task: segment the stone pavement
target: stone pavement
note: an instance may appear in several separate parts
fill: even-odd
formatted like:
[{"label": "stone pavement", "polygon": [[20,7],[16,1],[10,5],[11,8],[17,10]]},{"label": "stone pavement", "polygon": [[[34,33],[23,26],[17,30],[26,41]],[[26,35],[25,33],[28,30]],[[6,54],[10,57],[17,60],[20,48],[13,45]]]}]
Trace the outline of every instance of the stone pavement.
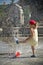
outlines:
[{"label": "stone pavement", "polygon": [[[0,65],[43,65],[43,38],[39,38],[39,45],[37,49],[36,58],[32,58],[30,57],[31,55],[33,53],[31,52],[30,47],[28,48],[28,43],[27,46],[25,45],[25,46],[20,46],[20,48],[19,49],[22,51],[22,54],[20,58],[12,58],[12,55],[10,56],[8,54],[7,55],[0,55]],[[17,50],[18,48],[16,47],[16,49],[15,50]],[[10,49],[9,50],[11,50],[11,48],[9,47]],[[0,47],[0,50],[1,50],[1,47]],[[20,49],[22,47],[22,49]],[[6,51],[5,49],[4,51]],[[2,45],[0,44],[2,46]],[[8,48],[8,46],[7,47]],[[4,47],[4,48],[6,48]],[[9,52],[9,51],[7,50]],[[22,50],[23,50],[23,51]]]}]

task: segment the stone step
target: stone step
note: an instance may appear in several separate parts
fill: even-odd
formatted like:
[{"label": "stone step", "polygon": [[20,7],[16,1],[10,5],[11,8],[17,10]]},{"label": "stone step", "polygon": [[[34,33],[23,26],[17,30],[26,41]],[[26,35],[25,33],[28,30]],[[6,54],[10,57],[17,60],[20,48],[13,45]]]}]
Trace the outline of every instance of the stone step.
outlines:
[{"label": "stone step", "polygon": [[43,26],[43,23],[40,23],[39,26]]},{"label": "stone step", "polygon": [[[21,30],[20,27],[13,27],[12,30],[14,28],[13,32],[12,32],[14,37],[16,31],[20,37],[21,36],[24,35],[22,36],[27,36],[30,32],[30,31],[29,27],[25,27],[25,30],[22,26]],[[39,26],[38,30],[39,36],[43,36],[43,26]],[[2,33],[1,31],[0,34],[0,38],[2,34]],[[19,34],[18,32],[19,28],[21,31],[19,31]],[[22,33],[23,31],[23,35]],[[21,32],[21,33],[20,34],[20,32]],[[5,34],[5,33],[4,32],[4,34]],[[7,34],[7,33],[6,32],[6,34]],[[12,36],[12,35],[11,34],[11,36]]]}]

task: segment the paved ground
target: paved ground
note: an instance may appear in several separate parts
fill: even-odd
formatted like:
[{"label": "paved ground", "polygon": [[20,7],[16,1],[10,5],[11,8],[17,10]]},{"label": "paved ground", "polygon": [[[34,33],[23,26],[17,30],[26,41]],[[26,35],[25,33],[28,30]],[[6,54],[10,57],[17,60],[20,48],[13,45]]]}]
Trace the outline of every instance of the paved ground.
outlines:
[{"label": "paved ground", "polygon": [[[28,44],[25,44],[25,45],[18,45],[18,46],[16,46],[16,49],[15,49],[16,51],[18,50],[22,52],[22,54],[20,58],[12,58],[13,54],[10,56],[8,54],[7,55],[0,55],[0,65],[43,65],[43,38],[41,38],[39,39],[39,45],[37,49],[36,58],[32,58],[30,57],[32,53],[30,47]],[[0,43],[0,52],[6,52],[6,51],[8,52],[11,51],[11,47],[10,46],[8,47],[8,45],[7,46],[5,45],[2,47],[2,44]],[[2,50],[2,49],[4,49]],[[5,44],[5,43],[4,43]],[[5,46],[5,47],[4,46]],[[5,49],[6,49],[6,50]],[[9,51],[8,50],[9,50]]]}]

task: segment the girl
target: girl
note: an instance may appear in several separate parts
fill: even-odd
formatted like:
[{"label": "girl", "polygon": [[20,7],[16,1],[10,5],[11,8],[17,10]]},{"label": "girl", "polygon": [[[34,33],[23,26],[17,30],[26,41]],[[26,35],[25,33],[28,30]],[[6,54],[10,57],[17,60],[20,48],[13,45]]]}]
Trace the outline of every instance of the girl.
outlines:
[{"label": "girl", "polygon": [[38,46],[38,29],[37,31],[38,26],[36,21],[35,20],[31,20],[29,21],[30,29],[30,36],[25,40],[20,42],[25,42],[23,43],[27,42],[28,39],[30,44],[31,45],[32,53],[33,53],[31,57],[35,57],[35,47]]},{"label": "girl", "polygon": [[38,28],[37,24],[35,20],[30,20],[29,25],[30,23],[30,35],[31,33],[30,39],[30,43],[33,55],[30,57],[35,57],[35,47],[38,46],[38,33],[37,28]]}]

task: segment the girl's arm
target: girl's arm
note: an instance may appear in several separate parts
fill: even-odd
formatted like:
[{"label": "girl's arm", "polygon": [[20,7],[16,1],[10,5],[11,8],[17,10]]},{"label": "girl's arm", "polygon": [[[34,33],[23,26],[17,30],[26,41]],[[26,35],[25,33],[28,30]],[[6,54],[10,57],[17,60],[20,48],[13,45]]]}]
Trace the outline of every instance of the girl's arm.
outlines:
[{"label": "girl's arm", "polygon": [[33,37],[35,33],[33,28],[31,28],[30,31],[31,35],[30,36],[31,39]]}]

